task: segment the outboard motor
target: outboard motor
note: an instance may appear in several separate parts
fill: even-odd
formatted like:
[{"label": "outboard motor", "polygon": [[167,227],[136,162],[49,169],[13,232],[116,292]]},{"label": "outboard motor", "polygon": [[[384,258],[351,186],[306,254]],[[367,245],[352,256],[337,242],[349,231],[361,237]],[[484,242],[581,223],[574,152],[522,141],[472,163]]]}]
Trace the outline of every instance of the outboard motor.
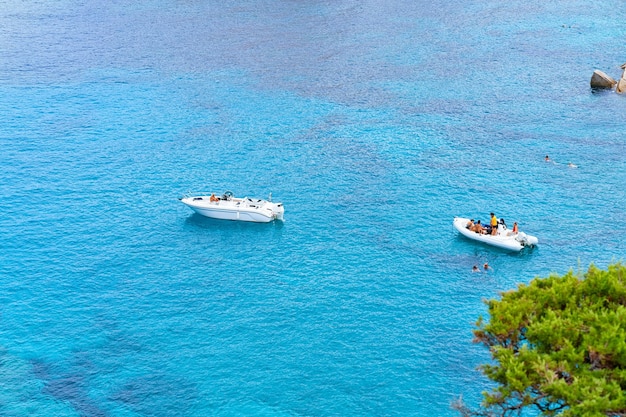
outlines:
[{"label": "outboard motor", "polygon": [[527,237],[527,235],[523,232],[519,232],[517,236],[516,235],[516,240],[522,244],[522,246],[528,246],[529,244]]},{"label": "outboard motor", "polygon": [[522,244],[522,246],[534,246],[538,244],[538,240],[536,237],[527,235],[523,232],[518,232],[520,233],[516,236],[516,240]]},{"label": "outboard motor", "polygon": [[269,203],[272,207],[273,216],[275,219],[283,221],[284,219],[284,208],[283,203]]},{"label": "outboard motor", "polygon": [[536,246],[538,243],[538,238],[537,238],[533,236],[527,236],[526,238],[530,246]]}]

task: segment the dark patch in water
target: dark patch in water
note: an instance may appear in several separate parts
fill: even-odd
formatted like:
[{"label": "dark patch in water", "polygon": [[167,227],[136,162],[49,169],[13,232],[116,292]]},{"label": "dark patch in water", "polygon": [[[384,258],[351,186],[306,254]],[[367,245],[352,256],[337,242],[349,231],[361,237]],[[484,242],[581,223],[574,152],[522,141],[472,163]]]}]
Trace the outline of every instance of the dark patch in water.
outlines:
[{"label": "dark patch in water", "polygon": [[69,403],[81,416],[88,417],[97,417],[108,416],[108,413],[102,410],[91,400],[87,394],[87,382],[83,373],[71,373],[54,375],[54,366],[41,361],[32,361],[33,373],[44,383],[43,393],[61,401]]}]

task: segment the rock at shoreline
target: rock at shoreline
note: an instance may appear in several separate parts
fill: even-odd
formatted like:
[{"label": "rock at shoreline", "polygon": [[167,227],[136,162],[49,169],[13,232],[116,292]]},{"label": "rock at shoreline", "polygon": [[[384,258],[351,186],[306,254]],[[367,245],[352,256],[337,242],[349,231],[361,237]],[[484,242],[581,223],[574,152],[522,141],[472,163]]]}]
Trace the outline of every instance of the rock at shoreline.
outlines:
[{"label": "rock at shoreline", "polygon": [[[595,70],[591,78],[590,84],[592,88],[604,88],[608,89],[613,88],[617,82],[611,77],[599,70]],[[626,81],[623,83],[626,84]],[[623,86],[626,87],[626,85]]]},{"label": "rock at shoreline", "polygon": [[626,63],[619,67],[624,70],[621,78],[617,84],[616,88],[616,92],[620,94],[626,92]]}]

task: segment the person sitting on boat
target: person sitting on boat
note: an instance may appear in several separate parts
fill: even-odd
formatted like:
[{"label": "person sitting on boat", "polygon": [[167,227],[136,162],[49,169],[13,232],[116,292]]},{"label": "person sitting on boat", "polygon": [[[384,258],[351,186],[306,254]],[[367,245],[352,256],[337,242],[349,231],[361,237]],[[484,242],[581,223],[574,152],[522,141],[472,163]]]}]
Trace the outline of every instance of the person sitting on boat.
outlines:
[{"label": "person sitting on boat", "polygon": [[483,226],[482,225],[480,220],[478,220],[475,225],[473,231],[480,234],[485,234],[486,232]]},{"label": "person sitting on boat", "polygon": [[493,212],[491,213],[490,214],[491,218],[490,221],[491,231],[491,235],[495,236],[497,234],[498,228],[498,220]]},{"label": "person sitting on boat", "polygon": [[518,226],[517,222],[514,222],[512,231],[508,232],[508,233],[509,236],[513,235],[517,235],[518,233]]},{"label": "person sitting on boat", "polygon": [[219,198],[214,195],[216,194],[212,193],[210,197],[210,202],[218,202],[219,200]]},{"label": "person sitting on boat", "polygon": [[474,219],[470,219],[466,225],[466,228],[470,230],[472,230],[474,226]]}]

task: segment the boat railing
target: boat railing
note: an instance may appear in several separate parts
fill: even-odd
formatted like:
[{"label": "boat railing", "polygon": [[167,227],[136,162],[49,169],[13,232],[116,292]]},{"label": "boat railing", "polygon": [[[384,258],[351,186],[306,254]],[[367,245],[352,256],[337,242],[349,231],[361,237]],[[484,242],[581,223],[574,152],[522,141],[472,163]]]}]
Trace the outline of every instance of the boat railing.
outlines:
[{"label": "boat railing", "polygon": [[194,192],[188,191],[184,193],[182,198],[202,197],[209,196],[212,194],[214,194],[214,192],[204,192],[202,191],[198,192]]}]

